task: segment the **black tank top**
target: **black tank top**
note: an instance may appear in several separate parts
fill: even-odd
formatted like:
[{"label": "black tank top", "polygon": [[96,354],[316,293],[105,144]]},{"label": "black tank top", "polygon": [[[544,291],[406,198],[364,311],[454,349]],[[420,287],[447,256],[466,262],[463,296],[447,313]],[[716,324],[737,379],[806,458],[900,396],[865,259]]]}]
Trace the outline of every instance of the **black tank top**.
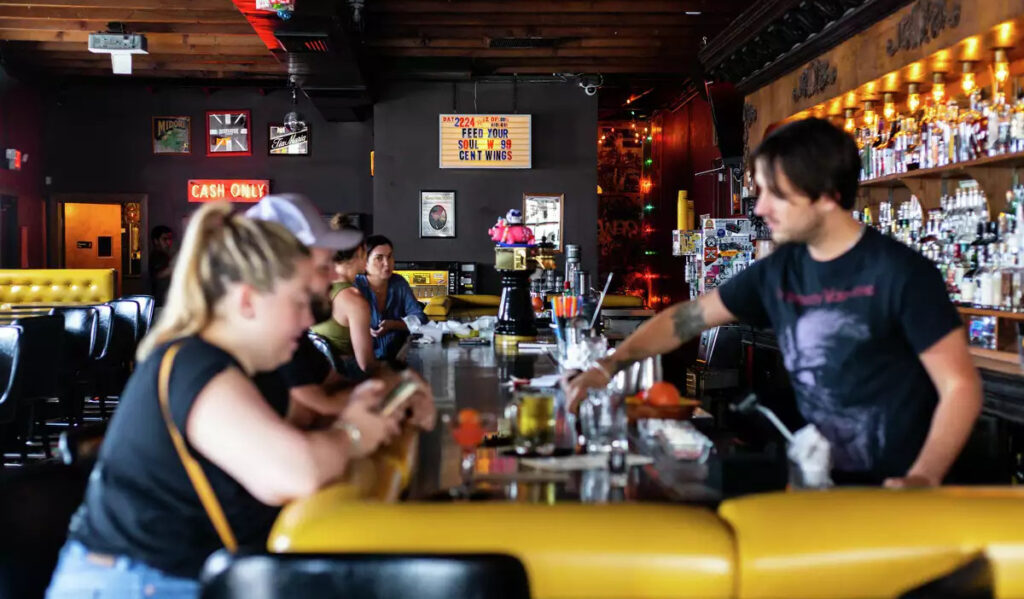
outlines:
[{"label": "black tank top", "polygon": [[[157,380],[160,363],[168,345],[153,352],[130,377],[108,429],[83,502],[71,522],[69,537],[100,553],[128,556],[174,576],[197,578],[205,559],[222,545],[176,453],[160,411]],[[185,338],[172,367],[169,389],[170,411],[179,430],[184,434],[188,415],[198,394],[212,378],[229,368],[240,368],[236,360],[223,350],[197,337]],[[188,446],[204,470],[240,545],[265,549],[266,539],[280,508],[261,504],[229,475]],[[282,417],[287,409],[287,393],[267,400]]]}]

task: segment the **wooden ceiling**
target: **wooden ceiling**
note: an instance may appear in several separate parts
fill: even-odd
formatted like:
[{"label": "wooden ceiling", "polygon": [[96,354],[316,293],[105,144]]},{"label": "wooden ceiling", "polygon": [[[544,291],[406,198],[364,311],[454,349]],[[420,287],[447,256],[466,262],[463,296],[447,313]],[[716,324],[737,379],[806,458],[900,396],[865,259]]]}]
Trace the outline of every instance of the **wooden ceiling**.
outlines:
[{"label": "wooden ceiling", "polygon": [[109,22],[125,23],[129,32],[146,34],[150,54],[133,56],[133,76],[153,79],[246,80],[281,80],[287,77],[287,69],[267,48],[244,17],[229,0],[188,0],[182,3],[163,0],[44,0],[40,2],[4,1],[0,5],[0,53],[6,66],[15,71],[51,81],[67,77],[112,77],[109,55],[89,53],[87,49],[88,33],[106,31]]},{"label": "wooden ceiling", "polygon": [[[685,77],[697,71],[696,56],[704,38],[711,39],[751,2],[744,0],[366,0],[359,21],[353,19],[351,0],[330,1],[365,73],[373,77],[467,77],[512,74],[596,73]],[[0,52],[9,68],[47,76],[112,77],[108,55],[89,53],[86,48],[88,33],[106,30],[109,22],[124,23],[130,32],[146,34],[150,54],[134,57],[134,77],[149,79],[188,79],[222,81],[286,81],[289,71],[287,55],[269,50],[239,9],[253,0],[189,0],[181,3],[164,0],[46,0],[23,2],[0,1]],[[304,5],[315,0],[298,0],[296,16],[302,16]],[[267,13],[271,27],[288,26]]]}]

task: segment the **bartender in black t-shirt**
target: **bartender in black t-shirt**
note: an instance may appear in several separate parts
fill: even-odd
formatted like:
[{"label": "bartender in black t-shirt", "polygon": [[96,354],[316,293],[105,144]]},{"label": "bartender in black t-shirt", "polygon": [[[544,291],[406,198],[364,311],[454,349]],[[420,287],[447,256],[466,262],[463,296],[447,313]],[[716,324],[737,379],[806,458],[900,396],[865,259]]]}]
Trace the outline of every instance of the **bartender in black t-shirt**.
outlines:
[{"label": "bartender in black t-shirt", "polygon": [[837,480],[873,481],[891,486],[930,486],[940,484],[968,438],[981,407],[981,381],[968,352],[962,322],[934,265],[906,246],[856,222],[850,215],[856,196],[860,165],[856,145],[849,136],[822,119],[809,119],[785,125],[768,136],[752,156],[759,196],[755,211],[771,227],[778,249],[717,289],[696,300],[670,307],[642,326],[597,366],[564,383],[571,400],[578,403],[588,388],[605,387],[613,375],[635,361],[675,349],[708,328],[737,321],[774,328],[802,415],[830,441]]}]

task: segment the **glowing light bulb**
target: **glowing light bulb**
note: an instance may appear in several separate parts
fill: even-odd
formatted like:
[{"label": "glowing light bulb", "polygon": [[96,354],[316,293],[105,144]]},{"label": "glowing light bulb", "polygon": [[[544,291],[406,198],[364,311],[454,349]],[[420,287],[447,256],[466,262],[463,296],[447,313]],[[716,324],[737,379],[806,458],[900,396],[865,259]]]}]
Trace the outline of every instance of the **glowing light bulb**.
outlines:
[{"label": "glowing light bulb", "polygon": [[876,114],[874,108],[874,101],[870,100],[866,100],[864,103],[864,108],[863,121],[865,126],[870,127],[875,124]]},{"label": "glowing light bulb", "polygon": [[1001,85],[1005,83],[1009,77],[1010,74],[1009,63],[1006,50],[1002,48],[994,50],[993,74],[996,81]]},{"label": "glowing light bulb", "polygon": [[916,113],[919,108],[921,103],[920,84],[915,82],[913,82],[908,85],[908,93],[907,104],[908,110],[911,114]]},{"label": "glowing light bulb", "polygon": [[883,114],[887,120],[891,120],[896,115],[895,96],[893,92],[886,92],[883,96]]},{"label": "glowing light bulb", "polygon": [[965,94],[970,95],[977,89],[976,78],[975,74],[973,70],[974,65],[973,61],[962,61],[961,63],[962,75],[961,86]]},{"label": "glowing light bulb", "polygon": [[845,111],[845,120],[844,129],[848,132],[853,132],[856,128],[856,122],[854,117],[855,113],[855,108],[846,108]]},{"label": "glowing light bulb", "polygon": [[937,72],[933,74],[932,97],[936,104],[941,103],[945,95],[945,74],[941,72]]}]

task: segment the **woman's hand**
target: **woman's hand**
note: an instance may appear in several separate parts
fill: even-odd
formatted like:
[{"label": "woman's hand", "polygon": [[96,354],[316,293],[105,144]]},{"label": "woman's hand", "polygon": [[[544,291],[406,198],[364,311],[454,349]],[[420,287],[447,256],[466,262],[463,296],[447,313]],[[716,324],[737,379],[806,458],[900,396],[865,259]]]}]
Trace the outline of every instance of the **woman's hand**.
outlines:
[{"label": "woman's hand", "polygon": [[381,321],[377,329],[371,329],[371,335],[376,338],[389,332],[403,330],[407,330],[405,323],[401,321],[392,319],[387,319]]},{"label": "woman's hand", "polygon": [[355,387],[341,416],[341,421],[359,429],[359,441],[353,444],[351,458],[360,458],[372,454],[381,446],[391,441],[400,431],[398,417],[382,417],[378,412],[386,394],[387,384],[380,380],[369,380]]}]

